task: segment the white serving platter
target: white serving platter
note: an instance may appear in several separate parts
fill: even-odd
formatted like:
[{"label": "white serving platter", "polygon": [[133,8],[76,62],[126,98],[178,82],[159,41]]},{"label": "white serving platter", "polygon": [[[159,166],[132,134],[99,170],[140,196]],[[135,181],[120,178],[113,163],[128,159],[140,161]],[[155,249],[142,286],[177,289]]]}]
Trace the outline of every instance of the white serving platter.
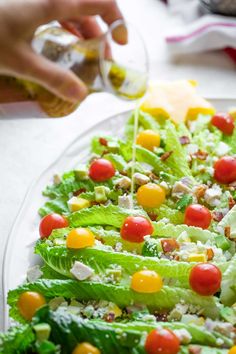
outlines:
[{"label": "white serving platter", "polygon": [[[10,323],[8,314],[7,299],[8,290],[16,287],[25,281],[28,268],[40,262],[39,257],[33,254],[34,245],[39,237],[38,229],[39,219],[38,210],[46,200],[42,195],[42,191],[46,186],[52,182],[52,178],[54,174],[63,172],[74,168],[81,162],[87,161],[90,151],[90,142],[92,137],[101,132],[112,135],[121,136],[124,131],[124,125],[127,119],[130,115],[130,111],[119,114],[104,120],[77,137],[65,150],[57,160],[50,165],[32,185],[26,195],[17,217],[9,235],[4,254],[2,272],[2,289],[0,301],[0,310],[2,326],[1,330],[6,330]],[[211,99],[212,104],[219,110],[225,111],[231,107],[236,106],[236,99]]]}]

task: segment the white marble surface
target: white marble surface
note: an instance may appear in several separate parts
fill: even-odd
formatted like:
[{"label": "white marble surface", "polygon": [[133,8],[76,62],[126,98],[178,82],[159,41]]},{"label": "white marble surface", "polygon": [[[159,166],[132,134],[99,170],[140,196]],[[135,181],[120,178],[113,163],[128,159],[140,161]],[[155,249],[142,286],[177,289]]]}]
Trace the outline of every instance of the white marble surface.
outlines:
[{"label": "white marble surface", "polygon": [[[89,97],[75,114],[70,117],[62,119],[22,119],[0,120],[0,229],[1,235],[0,262],[3,254],[5,242],[28,187],[33,180],[56,158],[75,137],[90,126],[102,119],[126,109],[127,104],[105,94],[98,94]],[[120,5],[128,21],[133,23],[139,28],[145,39],[150,57],[150,70],[152,78],[161,79],[177,79],[182,78],[199,80],[199,89],[202,94],[208,97],[236,98],[235,71],[235,65],[222,53],[209,53],[170,60],[165,46],[164,35],[169,26],[173,25],[175,20],[171,19],[164,5],[157,0],[119,0]]]}]

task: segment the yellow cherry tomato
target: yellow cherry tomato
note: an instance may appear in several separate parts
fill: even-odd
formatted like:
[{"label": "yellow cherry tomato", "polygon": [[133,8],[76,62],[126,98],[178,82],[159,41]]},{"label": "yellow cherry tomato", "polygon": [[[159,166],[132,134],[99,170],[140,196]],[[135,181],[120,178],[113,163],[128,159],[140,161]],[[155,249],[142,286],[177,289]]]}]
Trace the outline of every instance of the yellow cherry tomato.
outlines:
[{"label": "yellow cherry tomato", "polygon": [[31,320],[37,310],[45,304],[46,302],[45,298],[40,293],[36,292],[26,291],[20,295],[18,302],[18,308],[21,315],[27,320]]},{"label": "yellow cherry tomato", "polygon": [[145,131],[141,131],[137,136],[136,143],[147,149],[151,151],[153,151],[155,147],[159,147],[160,145],[160,135],[157,133],[151,130],[143,130]]},{"label": "yellow cherry tomato", "polygon": [[138,204],[144,207],[155,208],[159,207],[165,200],[165,192],[163,188],[158,185],[152,183],[148,183],[148,184],[143,185],[138,189],[137,194],[137,200]]},{"label": "yellow cherry tomato", "polygon": [[79,249],[87,247],[91,247],[94,245],[95,241],[95,237],[93,233],[89,230],[85,228],[78,228],[71,230],[69,234],[67,236],[66,242],[67,248],[75,249]]},{"label": "yellow cherry tomato", "polygon": [[85,342],[78,344],[73,351],[72,354],[99,354],[101,353],[100,350],[89,343]]},{"label": "yellow cherry tomato", "polygon": [[137,272],[133,274],[131,281],[131,288],[135,291],[141,293],[153,293],[157,292],[161,290],[163,286],[163,282],[161,277],[154,271],[150,270],[143,270]]},{"label": "yellow cherry tomato", "polygon": [[228,353],[229,354],[236,354],[236,345],[232,347],[231,348]]}]

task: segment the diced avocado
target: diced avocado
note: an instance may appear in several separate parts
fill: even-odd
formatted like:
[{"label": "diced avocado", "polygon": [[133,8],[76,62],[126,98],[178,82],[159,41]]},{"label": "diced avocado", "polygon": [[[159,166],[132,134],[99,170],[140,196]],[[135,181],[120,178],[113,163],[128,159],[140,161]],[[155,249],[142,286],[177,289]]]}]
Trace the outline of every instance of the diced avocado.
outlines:
[{"label": "diced avocado", "polygon": [[49,324],[45,323],[40,323],[35,325],[34,324],[33,328],[35,332],[37,340],[40,342],[41,342],[48,339],[50,335],[51,331],[51,328]]},{"label": "diced avocado", "polygon": [[106,188],[103,186],[98,186],[94,188],[95,196],[95,201],[99,203],[101,202],[105,202],[107,201],[107,197]]},{"label": "diced avocado", "polygon": [[72,197],[67,203],[70,211],[73,212],[80,210],[84,208],[88,208],[90,206],[90,202],[86,199],[78,197]]},{"label": "diced avocado", "polygon": [[215,238],[216,244],[218,248],[220,248],[225,251],[229,249],[230,247],[230,241],[226,239],[227,238],[222,235],[217,235]]},{"label": "diced avocado", "polygon": [[116,281],[116,282],[120,281],[122,274],[122,270],[119,268],[114,269],[110,268],[112,269],[108,269],[106,270],[106,274],[109,278],[110,277]]},{"label": "diced avocado", "polygon": [[52,310],[56,310],[61,304],[65,302],[65,301],[64,297],[58,297],[51,299],[48,304],[49,306]]},{"label": "diced avocado", "polygon": [[220,315],[225,321],[231,323],[234,327],[236,324],[236,312],[233,308],[227,307],[222,307],[220,311]]},{"label": "diced avocado", "polygon": [[149,238],[151,239],[146,240],[143,246],[142,251],[142,255],[145,256],[154,257],[158,257],[159,255],[159,253],[163,252],[162,246],[161,244],[161,240],[159,239],[153,239]]},{"label": "diced avocado", "polygon": [[83,165],[79,166],[75,171],[74,169],[75,176],[77,180],[84,180],[88,179],[88,171],[85,165]]},{"label": "diced avocado", "polygon": [[111,141],[109,142],[108,143],[108,147],[107,145],[109,152],[115,153],[119,152],[119,144],[117,142]]}]

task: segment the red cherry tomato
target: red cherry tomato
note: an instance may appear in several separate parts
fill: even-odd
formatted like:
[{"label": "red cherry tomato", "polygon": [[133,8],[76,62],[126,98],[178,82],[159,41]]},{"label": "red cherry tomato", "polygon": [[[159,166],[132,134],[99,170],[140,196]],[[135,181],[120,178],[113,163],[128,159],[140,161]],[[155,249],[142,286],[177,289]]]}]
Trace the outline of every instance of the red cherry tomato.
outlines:
[{"label": "red cherry tomato", "polygon": [[63,228],[68,226],[68,222],[66,218],[59,214],[55,213],[47,215],[41,220],[39,227],[39,231],[41,239],[49,237],[52,231],[55,229]]},{"label": "red cherry tomato", "polygon": [[144,241],[144,236],[153,234],[153,227],[150,221],[145,218],[141,216],[130,216],[125,219],[125,220],[122,226],[121,231],[121,237],[125,240],[132,242],[140,243]]},{"label": "red cherry tomato", "polygon": [[91,164],[89,170],[89,175],[91,179],[97,182],[102,182],[107,180],[114,176],[115,172],[115,169],[111,162],[105,159],[99,158],[101,159],[94,160]]},{"label": "red cherry tomato", "polygon": [[202,264],[198,264],[193,267],[190,273],[189,282],[192,289],[193,290],[197,293],[203,296],[208,296],[213,295],[220,289],[222,276],[221,272],[218,267],[212,264],[206,263],[200,263]]},{"label": "red cherry tomato", "polygon": [[192,204],[187,207],[185,211],[184,223],[188,225],[188,226],[192,226],[199,227],[203,229],[207,229],[210,225],[211,221],[211,214],[209,210],[205,207],[199,204]]},{"label": "red cherry tomato", "polygon": [[213,116],[211,120],[211,124],[218,128],[220,130],[225,134],[228,135],[232,135],[235,126],[234,124],[234,120],[232,116],[230,114],[226,113],[217,113],[217,114]]},{"label": "red cherry tomato", "polygon": [[146,338],[145,347],[147,354],[176,354],[179,352],[180,348],[180,342],[178,338],[172,331],[167,329],[163,329],[159,330],[155,329],[150,332]]},{"label": "red cherry tomato", "polygon": [[215,162],[214,169],[214,177],[217,181],[218,182],[224,184],[228,184],[233,182],[236,181],[236,158],[234,157],[229,156],[225,156]]}]

